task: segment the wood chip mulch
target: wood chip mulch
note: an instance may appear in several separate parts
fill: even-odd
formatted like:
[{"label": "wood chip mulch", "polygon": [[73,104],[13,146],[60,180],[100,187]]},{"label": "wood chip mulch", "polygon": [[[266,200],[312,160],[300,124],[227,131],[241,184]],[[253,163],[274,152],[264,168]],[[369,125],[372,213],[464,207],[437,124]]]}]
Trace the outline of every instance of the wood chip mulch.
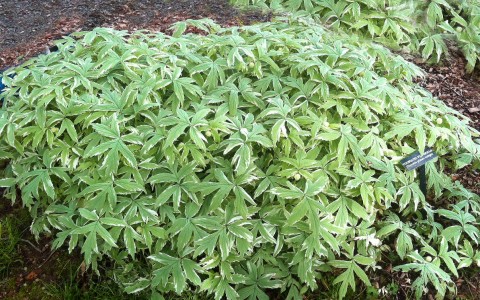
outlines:
[{"label": "wood chip mulch", "polygon": [[420,85],[430,91],[433,95],[438,97],[451,107],[470,118],[472,121],[471,126],[480,131],[480,72],[477,70],[471,74],[466,73],[466,62],[459,50],[452,47],[450,55],[442,65],[437,65],[431,66],[423,64],[417,59],[415,62],[421,66],[427,73],[426,78],[419,82]]},{"label": "wood chip mulch", "polygon": [[49,47],[53,46],[53,41],[73,32],[78,31],[90,30],[96,27],[108,27],[120,30],[134,31],[138,29],[147,29],[165,32],[173,23],[188,19],[194,19],[211,18],[221,25],[228,26],[265,22],[271,20],[271,14],[255,10],[240,10],[231,6],[227,0],[84,0],[1,0],[0,5],[0,70],[19,64],[29,58],[45,52]]},{"label": "wood chip mulch", "polygon": [[[418,82],[421,86],[428,90],[435,96],[442,100],[448,105],[471,119],[470,125],[474,128],[480,131],[480,72],[478,69],[470,74],[466,72],[466,60],[457,48],[450,46],[450,52],[449,56],[442,64],[436,65],[429,65],[424,63],[418,58],[407,57],[407,59],[412,61],[424,69],[427,75]],[[452,180],[458,180],[468,189],[480,195],[480,170],[468,167],[451,174]]]}]

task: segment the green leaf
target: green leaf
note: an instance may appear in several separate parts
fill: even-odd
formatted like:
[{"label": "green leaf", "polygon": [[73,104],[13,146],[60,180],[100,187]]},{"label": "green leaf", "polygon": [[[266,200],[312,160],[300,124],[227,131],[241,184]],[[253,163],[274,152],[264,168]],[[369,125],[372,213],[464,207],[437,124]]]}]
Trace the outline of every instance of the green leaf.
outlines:
[{"label": "green leaf", "polygon": [[4,179],[0,179],[0,187],[4,187],[9,188],[15,185],[16,183],[16,179],[14,178],[2,178]]},{"label": "green leaf", "polygon": [[96,213],[83,208],[80,208],[79,211],[80,215],[84,218],[91,221],[97,221],[99,217],[98,216]]}]

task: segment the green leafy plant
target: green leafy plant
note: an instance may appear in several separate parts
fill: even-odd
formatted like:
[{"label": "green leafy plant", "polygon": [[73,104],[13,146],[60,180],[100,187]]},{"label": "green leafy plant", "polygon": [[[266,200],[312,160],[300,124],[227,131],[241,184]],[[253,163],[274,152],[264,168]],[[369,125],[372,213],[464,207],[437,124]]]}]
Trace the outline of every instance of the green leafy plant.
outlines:
[{"label": "green leafy plant", "polygon": [[439,295],[444,296],[446,292],[447,288],[454,289],[454,285],[449,275],[443,270],[439,267],[439,263],[431,262],[431,257],[424,258],[416,252],[412,252],[409,256],[415,261],[395,268],[405,271],[409,271],[414,270],[420,272],[420,276],[416,278],[412,284],[412,288],[414,288],[416,297],[418,300],[423,295],[425,287],[429,284],[433,285]]},{"label": "green leafy plant", "polygon": [[393,49],[413,51],[419,54],[426,60],[437,62],[448,53],[447,41],[452,40],[459,46],[467,61],[467,71],[472,72],[477,64],[480,51],[480,6],[477,0],[463,0],[459,1],[447,0],[414,1],[408,0],[342,0],[338,1],[330,0],[231,0],[235,4],[241,6],[254,6],[273,9],[279,11],[288,11],[300,14],[307,14],[329,27],[348,33],[353,33],[362,38],[383,44]]},{"label": "green leafy plant", "polygon": [[[174,36],[138,32],[133,34],[103,29],[79,33],[58,42],[59,52],[45,55],[7,72],[4,77],[7,89],[2,95],[4,101],[0,114],[0,156],[6,164],[1,182],[7,197],[28,207],[34,219],[31,229],[36,235],[52,231],[56,236],[54,247],[80,248],[87,264],[96,270],[99,262],[110,259],[115,278],[129,293],[149,293],[155,299],[172,292],[180,294],[193,288],[213,294],[216,299],[265,299],[268,289],[278,289],[288,299],[300,299],[307,290],[316,290],[321,279],[335,277],[334,283],[341,299],[361,284],[370,285],[369,276],[390,252],[390,238],[397,241],[395,266],[402,270],[416,270],[420,272],[415,288],[433,284],[442,294],[457,269],[471,267],[475,255],[467,245],[478,244],[478,235],[466,231],[460,244],[447,233],[477,222],[479,199],[443,175],[444,168],[456,169],[458,157],[469,157],[473,163],[479,159],[480,145],[473,140],[479,133],[467,126],[469,121],[414,84],[412,78],[422,75],[418,68],[376,44],[366,48],[362,42],[326,31],[309,18],[294,18],[289,21],[223,29],[210,21],[198,22],[207,35],[182,34],[186,26],[177,24]],[[436,150],[440,157],[427,165],[429,184],[436,197],[450,197],[456,208],[433,209],[433,200],[420,196],[415,172],[406,172],[398,161],[418,149],[423,153],[427,146]],[[427,265],[416,251],[421,248],[439,258]],[[460,263],[450,252],[461,250]],[[433,228],[443,232],[432,236]]]}]

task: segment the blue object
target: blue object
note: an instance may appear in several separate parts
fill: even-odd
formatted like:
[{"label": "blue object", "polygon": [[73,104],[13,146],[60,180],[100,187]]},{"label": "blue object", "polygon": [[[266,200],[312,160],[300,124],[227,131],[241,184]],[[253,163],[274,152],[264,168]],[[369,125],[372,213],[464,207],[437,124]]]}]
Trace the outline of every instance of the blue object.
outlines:
[{"label": "blue object", "polygon": [[[2,98],[1,94],[4,90],[6,86],[4,84],[2,80],[3,76],[3,74],[4,70],[0,71],[0,76],[1,74],[0,79],[0,104],[4,103],[3,102],[3,96]],[[11,78],[13,78],[14,75],[12,74],[8,76]]]},{"label": "blue object", "polygon": [[0,92],[2,92],[3,91],[5,87],[2,81],[2,78],[0,78]]},{"label": "blue object", "polygon": [[[2,69],[4,70],[0,70],[0,93],[2,93],[6,86],[4,84],[2,80],[3,74],[7,69]],[[51,53],[52,52],[56,52],[58,51],[58,47],[56,46],[54,46],[50,48],[47,50]],[[15,74],[10,74],[9,77],[12,78],[13,78]],[[2,99],[3,98],[0,98],[0,102]],[[13,67],[15,67],[14,65]]]}]

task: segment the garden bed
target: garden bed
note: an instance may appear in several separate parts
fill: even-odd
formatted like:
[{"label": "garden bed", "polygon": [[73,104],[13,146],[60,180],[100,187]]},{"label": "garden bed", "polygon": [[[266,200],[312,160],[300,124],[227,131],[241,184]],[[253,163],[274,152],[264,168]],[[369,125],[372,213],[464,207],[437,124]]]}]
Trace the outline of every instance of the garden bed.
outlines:
[{"label": "garden bed", "polygon": [[[53,41],[73,32],[88,30],[98,27],[109,27],[121,30],[149,29],[155,31],[166,31],[173,23],[188,19],[210,18],[225,26],[269,21],[271,15],[255,11],[240,11],[228,4],[226,0],[191,0],[169,1],[137,0],[128,1],[110,0],[68,0],[64,1],[50,0],[43,1],[27,0],[17,1],[7,0],[0,2],[0,27],[2,31],[0,38],[0,71],[19,64],[30,58],[46,52],[53,46]],[[13,252],[3,253],[9,257],[0,263],[6,267],[0,277],[0,299],[51,299],[103,297],[107,299],[119,297],[125,299],[115,284],[97,283],[94,274],[84,272],[85,266],[78,251],[71,254],[64,248],[51,253],[50,248],[52,240],[47,237],[37,242],[29,231],[30,219],[27,210],[18,205],[11,207],[9,203],[2,199],[3,203],[0,207],[0,221],[5,229],[7,224],[15,227],[13,232],[3,231],[1,238],[9,239]]]},{"label": "garden bed", "polygon": [[8,0],[0,2],[0,27],[2,31],[0,42],[0,70],[7,68],[46,51],[51,46],[54,40],[72,32],[92,29],[96,27],[110,27],[122,30],[148,29],[158,31],[165,31],[175,22],[188,19],[210,18],[223,25],[250,24],[254,22],[264,22],[270,20],[270,15],[255,11],[240,11],[228,4],[227,0],[178,0],[173,1],[133,0],[126,1],[114,0],[67,0],[63,1],[53,0],[40,1],[30,0]]},{"label": "garden bed", "polygon": [[[188,1],[169,1],[163,2],[146,0],[128,1],[101,0],[91,1],[82,0],[60,1],[51,0],[39,2],[31,0],[19,1],[6,0],[0,4],[0,26],[4,28],[0,48],[0,70],[22,62],[26,59],[44,52],[50,47],[55,39],[72,32],[87,30],[99,26],[127,30],[148,29],[156,31],[166,31],[172,23],[191,18],[211,18],[223,25],[235,25],[267,21],[271,16],[255,11],[244,12],[231,7],[226,1],[211,0],[205,1],[196,0]],[[450,60],[439,66],[429,66],[417,61],[427,73],[427,77],[419,83],[449,105],[472,119],[474,127],[480,131],[480,87],[478,73],[465,74],[465,61],[453,48]],[[39,279],[51,282],[62,279],[66,274],[54,272],[58,262],[68,258],[64,249],[51,256],[49,252],[39,253],[27,243],[20,242],[17,248],[22,263],[12,269],[10,280],[15,283],[10,286],[11,290],[0,294],[0,298],[5,297],[14,299],[25,295],[21,294],[26,284],[34,286]],[[477,170],[451,175],[473,191],[480,193]],[[461,296],[476,295],[478,291],[478,278],[457,280]],[[0,218],[3,220],[14,213],[22,213],[18,207],[13,210],[2,207]],[[47,238],[35,245],[43,247],[51,242]],[[74,257],[73,261],[80,267],[80,259]],[[27,239],[34,244],[32,237],[28,235]],[[1,290],[7,285],[0,285]],[[73,281],[77,279],[75,274]]]},{"label": "garden bed", "polygon": [[[451,47],[449,60],[440,65],[428,65],[423,63],[418,59],[412,59],[423,68],[427,75],[424,79],[419,79],[419,84],[450,106],[472,120],[472,126],[480,131],[480,75],[478,71],[468,75],[465,70],[466,63],[464,58],[457,49]],[[479,171],[466,168],[455,174],[451,175],[454,180],[460,180],[464,186],[476,193],[480,195],[480,186]]]},{"label": "garden bed", "polygon": [[[225,26],[247,24],[269,21],[272,16],[255,10],[245,11],[232,7],[227,0],[192,0],[170,1],[135,0],[126,1],[112,0],[98,0],[94,1],[78,0],[61,1],[51,0],[39,2],[32,0],[15,1],[7,0],[0,4],[0,24],[4,34],[0,42],[0,70],[19,64],[29,58],[48,51],[54,40],[72,32],[92,29],[99,26],[131,31],[142,29],[165,32],[173,23],[188,19],[210,18]],[[461,113],[471,118],[473,127],[480,131],[480,75],[478,71],[471,74],[465,72],[466,61],[457,48],[450,47],[450,58],[441,65],[427,65],[419,58],[407,57],[423,68],[427,76],[419,81],[420,85]],[[461,180],[463,184],[480,194],[480,185],[477,171],[452,174]]]}]

